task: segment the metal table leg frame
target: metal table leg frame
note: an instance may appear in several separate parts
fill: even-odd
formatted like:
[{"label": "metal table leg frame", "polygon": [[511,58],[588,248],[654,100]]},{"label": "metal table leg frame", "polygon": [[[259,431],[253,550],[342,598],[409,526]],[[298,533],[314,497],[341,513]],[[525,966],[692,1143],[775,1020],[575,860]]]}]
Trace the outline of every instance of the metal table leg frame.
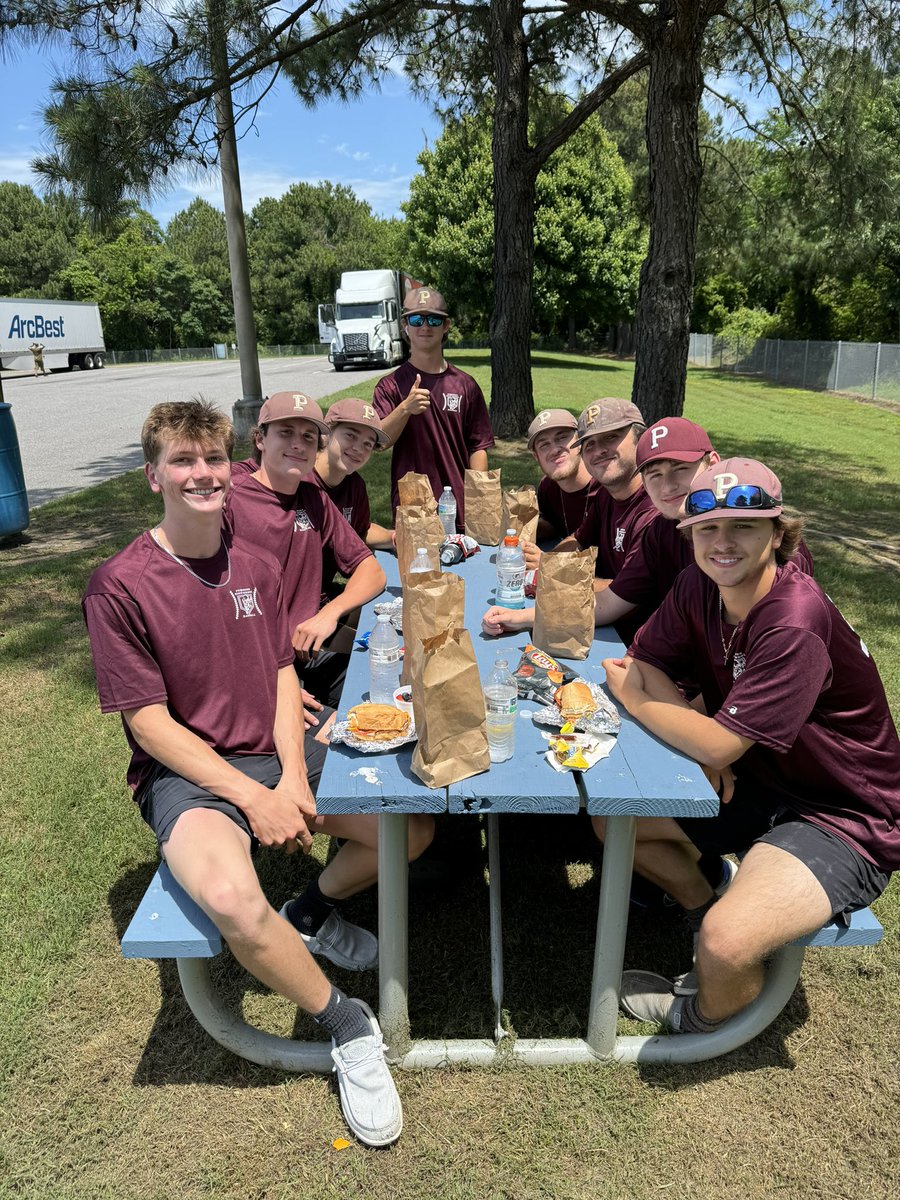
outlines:
[{"label": "metal table leg frame", "polygon": [[492,993],[495,1009],[495,1040],[498,1044],[508,1035],[502,1024],[502,1007],[504,982],[503,965],[502,908],[502,897],[499,846],[499,814],[487,814],[487,823],[491,966],[491,977]]},{"label": "metal table leg frame", "polygon": [[249,1025],[238,1016],[226,1009],[212,985],[208,958],[178,958],[177,965],[184,996],[197,1021],[210,1036],[229,1051],[261,1066],[294,1072],[309,1072],[330,1073],[333,1069],[330,1042],[300,1041],[266,1033]]},{"label": "metal table leg frame", "polygon": [[767,969],[763,990],[754,1002],[713,1033],[618,1038],[613,1057],[618,1061],[648,1063],[689,1063],[703,1061],[728,1053],[756,1037],[773,1022],[784,1008],[794,991],[800,976],[805,947],[791,945],[783,948],[774,955]]},{"label": "metal table leg frame", "polygon": [[401,813],[380,813],[378,819],[378,862],[379,872],[378,895],[379,961],[379,1017],[390,1062],[401,1057],[409,1047],[410,1035],[408,1002],[408,816]]},{"label": "metal table leg frame", "polygon": [[633,864],[636,824],[635,816],[607,816],[606,823],[597,931],[587,1037],[587,1042],[595,1053],[602,1058],[611,1057],[615,1051],[619,996],[626,936],[631,875]]}]

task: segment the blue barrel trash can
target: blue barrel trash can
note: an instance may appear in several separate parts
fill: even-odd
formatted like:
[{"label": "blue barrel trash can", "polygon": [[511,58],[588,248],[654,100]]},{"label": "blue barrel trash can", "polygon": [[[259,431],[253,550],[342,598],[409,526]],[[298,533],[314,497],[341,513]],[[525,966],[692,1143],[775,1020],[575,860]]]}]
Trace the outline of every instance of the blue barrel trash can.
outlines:
[{"label": "blue barrel trash can", "polygon": [[16,430],[10,404],[6,402],[0,402],[0,538],[25,531],[29,523],[28,501]]}]

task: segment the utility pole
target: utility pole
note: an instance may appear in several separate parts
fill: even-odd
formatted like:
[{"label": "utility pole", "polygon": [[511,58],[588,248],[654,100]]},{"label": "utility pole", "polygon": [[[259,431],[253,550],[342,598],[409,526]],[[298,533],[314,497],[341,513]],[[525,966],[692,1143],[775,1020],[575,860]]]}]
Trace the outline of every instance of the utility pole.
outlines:
[{"label": "utility pole", "polygon": [[207,5],[210,39],[210,58],[214,82],[223,84],[214,97],[218,133],[220,166],[241,381],[242,397],[232,406],[236,437],[245,441],[256,422],[263,399],[254,319],[231,90],[226,35],[221,0],[209,0]]}]

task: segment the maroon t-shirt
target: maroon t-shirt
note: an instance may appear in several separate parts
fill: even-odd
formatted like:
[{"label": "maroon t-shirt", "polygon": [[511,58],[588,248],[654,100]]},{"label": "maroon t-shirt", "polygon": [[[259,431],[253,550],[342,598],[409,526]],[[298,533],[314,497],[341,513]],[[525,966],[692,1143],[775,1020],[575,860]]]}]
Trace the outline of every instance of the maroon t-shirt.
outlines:
[{"label": "maroon t-shirt", "polygon": [[277,493],[256,480],[246,469],[246,464],[233,464],[232,485],[226,504],[226,523],[238,538],[265,549],[275,557],[284,572],[284,595],[291,631],[319,610],[323,588],[323,554],[326,549],[338,570],[348,577],[364,559],[372,554],[320,488],[309,480],[302,481],[293,495]]},{"label": "maroon t-shirt", "polygon": [[[691,539],[678,530],[676,521],[659,513],[645,526],[640,537],[632,546],[610,589],[618,598],[636,606],[646,619],[661,604],[680,572],[695,561]],[[806,543],[801,541],[792,560],[807,574],[813,575],[813,560]]]},{"label": "maroon t-shirt", "polygon": [[371,523],[371,514],[366,486],[361,476],[355,471],[347,475],[339,484],[332,486],[326,484],[315,469],[309,478],[320,487],[361,539],[365,542]]},{"label": "maroon t-shirt", "polygon": [[[147,531],[93,572],[83,600],[102,712],[117,712],[165,703],[172,717],[221,755],[275,754],[274,731],[278,669],[292,664],[294,656],[283,604],[280,567],[270,555],[226,536],[231,566],[223,549],[211,559],[183,559],[196,573],[221,587],[207,587],[158,546]],[[151,772],[155,763],[134,739],[123,719],[126,737],[132,753],[127,782],[136,792]]]},{"label": "maroon t-shirt", "polygon": [[421,376],[420,386],[430,391],[431,403],[426,411],[410,418],[392,448],[391,467],[392,493],[392,511],[399,503],[397,481],[410,471],[425,474],[430,480],[435,498],[439,497],[445,485],[451,486],[457,505],[457,529],[464,531],[464,473],[474,452],[492,447],[495,440],[482,390],[473,378],[450,364],[438,375],[421,372],[408,361],[379,381],[374,391],[373,404],[381,419],[386,417],[408,396],[417,375]]},{"label": "maroon t-shirt", "polygon": [[591,500],[602,487],[593,479],[584,487],[572,492],[566,492],[554,481],[544,476],[539,482],[537,490],[537,498],[540,517],[547,521],[561,538],[574,534],[585,520]]},{"label": "maroon t-shirt", "polygon": [[[878,672],[864,644],[816,582],[793,562],[778,568],[775,584],[736,628],[720,624],[719,589],[695,564],[685,569],[656,613],[641,629],[629,651],[637,660],[651,663],[688,690],[701,692],[708,713],[724,727],[757,743],[733,765],[741,788],[754,787],[805,819],[840,836],[881,869],[889,872],[900,866],[900,745]],[[722,640],[730,649],[726,666]]]},{"label": "maroon t-shirt", "polygon": [[615,578],[624,563],[633,544],[657,512],[643,486],[625,500],[615,500],[602,485],[591,499],[585,517],[574,534],[581,547],[597,546],[598,551],[596,573],[599,578]]}]

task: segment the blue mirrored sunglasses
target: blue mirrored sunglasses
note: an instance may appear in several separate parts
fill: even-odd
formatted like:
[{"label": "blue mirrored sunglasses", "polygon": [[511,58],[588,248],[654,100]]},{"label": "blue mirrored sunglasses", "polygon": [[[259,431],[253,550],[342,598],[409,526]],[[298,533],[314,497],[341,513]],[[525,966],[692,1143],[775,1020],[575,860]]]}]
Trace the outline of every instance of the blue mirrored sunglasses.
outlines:
[{"label": "blue mirrored sunglasses", "polygon": [[712,489],[700,489],[689,494],[685,503],[685,509],[688,516],[696,516],[718,509],[728,509],[737,510],[781,507],[782,501],[772,497],[758,485],[737,485],[730,487],[722,498],[718,498]]},{"label": "blue mirrored sunglasses", "polygon": [[406,316],[407,324],[413,327],[418,328],[426,324],[430,327],[435,328],[442,326],[445,319],[444,317],[432,314],[427,314],[416,313]]}]

